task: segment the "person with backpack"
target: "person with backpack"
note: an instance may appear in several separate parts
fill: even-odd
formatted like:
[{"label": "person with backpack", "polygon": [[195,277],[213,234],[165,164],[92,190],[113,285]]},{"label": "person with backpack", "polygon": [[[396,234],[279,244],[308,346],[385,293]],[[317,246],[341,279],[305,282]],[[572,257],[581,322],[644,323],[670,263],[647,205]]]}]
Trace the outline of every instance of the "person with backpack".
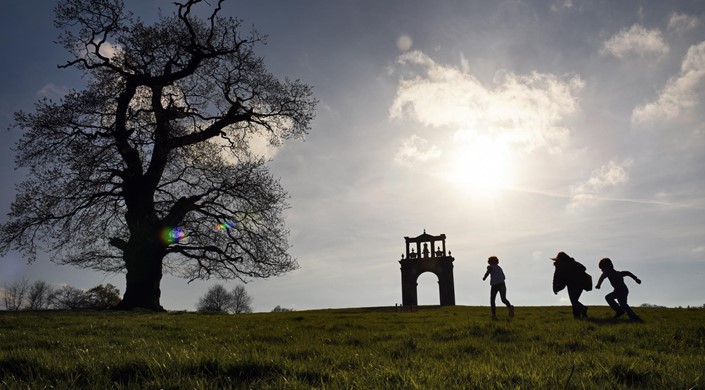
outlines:
[{"label": "person with backpack", "polygon": [[627,313],[631,321],[638,322],[642,322],[641,318],[635,314],[628,304],[627,299],[629,292],[624,280],[626,276],[631,277],[637,284],[641,284],[641,280],[629,271],[619,271],[615,270],[612,261],[608,258],[603,258],[598,265],[603,272],[594,288],[599,289],[605,278],[609,279],[614,291],[606,295],[605,299],[609,305],[615,312],[615,319]]},{"label": "person with backpack", "polygon": [[[555,258],[551,258],[554,262],[555,269],[553,279],[553,292],[556,294],[567,287],[568,294],[572,307],[572,312],[575,319],[588,318],[587,314],[588,308],[579,301],[581,295],[584,289],[590,290],[592,287],[591,277],[586,272],[586,267],[568,255],[564,252],[559,252]],[[590,287],[585,284],[589,278]]]}]

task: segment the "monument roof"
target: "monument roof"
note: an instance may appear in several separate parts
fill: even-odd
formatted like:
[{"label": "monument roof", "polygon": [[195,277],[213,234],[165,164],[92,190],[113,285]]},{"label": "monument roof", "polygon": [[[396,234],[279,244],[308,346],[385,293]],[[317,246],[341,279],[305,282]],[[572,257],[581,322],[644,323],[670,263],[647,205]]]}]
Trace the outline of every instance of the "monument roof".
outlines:
[{"label": "monument roof", "polygon": [[425,228],[423,234],[420,235],[416,237],[404,237],[407,243],[408,242],[426,242],[442,240],[446,239],[445,233],[438,236],[434,236],[427,233],[426,234]]}]

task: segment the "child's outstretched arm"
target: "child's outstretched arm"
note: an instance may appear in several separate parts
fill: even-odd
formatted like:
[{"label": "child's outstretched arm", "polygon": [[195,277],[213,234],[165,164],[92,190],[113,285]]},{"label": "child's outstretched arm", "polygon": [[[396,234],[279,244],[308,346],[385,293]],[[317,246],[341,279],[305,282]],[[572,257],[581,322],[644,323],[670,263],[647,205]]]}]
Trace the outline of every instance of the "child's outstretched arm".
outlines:
[{"label": "child's outstretched arm", "polygon": [[489,276],[490,272],[490,268],[488,265],[486,273],[484,275],[482,280],[484,281]]},{"label": "child's outstretched arm", "polygon": [[603,281],[606,277],[606,274],[604,273],[602,273],[595,287],[596,289],[600,289],[601,285]]},{"label": "child's outstretched arm", "polygon": [[623,271],[623,275],[626,276],[628,276],[635,280],[637,284],[641,284],[641,280],[638,278],[632,273],[628,271]]}]

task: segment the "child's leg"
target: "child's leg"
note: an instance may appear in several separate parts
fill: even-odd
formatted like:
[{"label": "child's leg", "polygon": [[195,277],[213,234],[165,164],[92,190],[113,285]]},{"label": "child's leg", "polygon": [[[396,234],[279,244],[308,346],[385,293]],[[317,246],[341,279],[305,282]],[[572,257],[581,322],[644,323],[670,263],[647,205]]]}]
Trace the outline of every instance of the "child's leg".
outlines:
[{"label": "child's leg", "polygon": [[627,313],[630,319],[639,319],[638,315],[636,315],[628,304],[627,300],[628,296],[628,291],[624,292],[622,292],[617,296],[617,300],[619,304],[621,310]]},{"label": "child's leg", "polygon": [[581,295],[583,290],[581,286],[570,285],[567,286],[569,298],[572,306],[572,310],[574,318],[580,318],[586,316],[587,308],[583,304],[578,301]]},{"label": "child's leg", "polygon": [[496,315],[496,306],[495,304],[496,296],[499,291],[499,290],[496,285],[492,285],[494,286],[491,286],[490,296],[490,300],[492,316],[495,317]]},{"label": "child's leg", "polygon": [[617,291],[613,291],[605,296],[605,300],[609,305],[615,312],[618,315],[622,315],[623,311],[617,301],[618,296],[618,292]]},{"label": "child's leg", "polygon": [[508,309],[508,314],[510,318],[514,318],[514,308],[508,300],[507,301],[506,294],[506,284],[502,283],[499,290],[500,294],[501,301],[503,302]]},{"label": "child's leg", "polygon": [[508,307],[512,306],[506,297],[506,284],[502,283],[503,284],[499,285],[499,290],[501,301]]}]

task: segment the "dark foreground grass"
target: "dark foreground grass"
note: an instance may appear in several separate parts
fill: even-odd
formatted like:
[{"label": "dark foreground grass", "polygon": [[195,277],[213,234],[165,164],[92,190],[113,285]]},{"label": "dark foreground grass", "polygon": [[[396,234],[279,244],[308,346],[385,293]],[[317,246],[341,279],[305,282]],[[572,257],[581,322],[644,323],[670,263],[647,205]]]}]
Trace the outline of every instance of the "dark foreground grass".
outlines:
[{"label": "dark foreground grass", "polygon": [[371,389],[394,388],[415,389],[468,388],[599,389],[648,388],[677,389],[705,388],[705,310],[685,309],[637,309],[647,323],[605,320],[612,312],[607,308],[592,307],[590,320],[574,321],[568,307],[520,307],[514,320],[490,321],[487,307],[427,307],[414,312],[396,312],[394,308],[349,309],[238,315],[207,315],[192,313],[38,312],[0,313],[0,388],[133,388],[137,389],[228,388],[350,388]]}]

